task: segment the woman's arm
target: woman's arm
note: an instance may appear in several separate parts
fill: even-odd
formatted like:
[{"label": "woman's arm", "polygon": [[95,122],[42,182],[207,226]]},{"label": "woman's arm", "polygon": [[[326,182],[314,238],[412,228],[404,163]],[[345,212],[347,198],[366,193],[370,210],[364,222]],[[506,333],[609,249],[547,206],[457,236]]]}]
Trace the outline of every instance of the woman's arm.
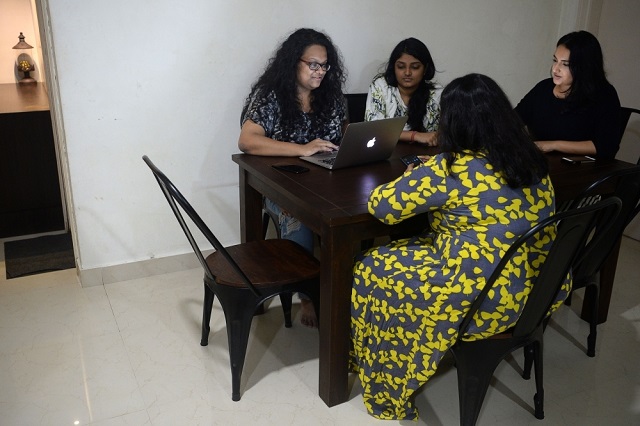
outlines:
[{"label": "woman's arm", "polygon": [[253,155],[270,156],[288,156],[295,157],[312,155],[321,152],[330,152],[339,148],[331,142],[320,139],[316,139],[306,144],[301,144],[277,141],[266,136],[263,127],[248,119],[242,126],[238,142],[238,147],[242,152]]},{"label": "woman's arm", "polygon": [[368,206],[369,213],[385,224],[395,224],[416,215],[441,208],[446,204],[450,196],[447,186],[446,174],[443,168],[444,164],[444,159],[438,155],[425,160],[426,162],[414,168],[409,166],[403,174],[395,180],[375,188],[370,194]]},{"label": "woman's arm", "polygon": [[400,136],[399,140],[411,143],[419,143],[424,144],[428,146],[437,146],[437,132],[427,132],[407,131],[403,131]]},{"label": "woman's arm", "polygon": [[569,154],[584,155],[597,155],[595,144],[591,141],[572,141],[556,140],[554,141],[535,141],[536,144],[541,151],[546,153],[556,151]]}]

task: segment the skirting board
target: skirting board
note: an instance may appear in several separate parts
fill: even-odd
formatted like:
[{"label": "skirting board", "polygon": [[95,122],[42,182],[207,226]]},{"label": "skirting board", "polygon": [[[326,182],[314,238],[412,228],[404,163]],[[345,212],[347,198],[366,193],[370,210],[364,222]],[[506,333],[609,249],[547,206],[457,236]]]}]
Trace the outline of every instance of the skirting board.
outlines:
[{"label": "skirting board", "polygon": [[[78,275],[80,282],[83,287],[88,287],[101,285],[147,277],[162,274],[181,271],[201,267],[194,253],[190,252],[185,254],[152,259],[142,261],[91,269],[79,270]],[[640,241],[640,232],[636,234],[626,234],[629,237]],[[638,226],[633,230],[640,231],[640,226]],[[636,218],[636,222],[640,221],[640,216]],[[634,222],[629,226],[633,229]],[[205,256],[209,254],[211,252],[206,252]]]},{"label": "skirting board", "polygon": [[124,264],[92,269],[78,270],[78,276],[81,283],[82,287],[89,287],[136,279],[201,267],[194,253],[190,252],[185,254],[152,259]]}]

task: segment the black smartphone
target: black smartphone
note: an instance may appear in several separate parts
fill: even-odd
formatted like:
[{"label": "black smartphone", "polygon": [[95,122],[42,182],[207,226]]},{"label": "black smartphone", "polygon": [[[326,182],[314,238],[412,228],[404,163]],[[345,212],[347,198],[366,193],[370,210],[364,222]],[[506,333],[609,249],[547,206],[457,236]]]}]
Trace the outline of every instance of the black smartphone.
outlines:
[{"label": "black smartphone", "polygon": [[580,164],[586,162],[594,162],[595,158],[594,157],[583,155],[585,156],[566,156],[561,158],[561,161],[566,162],[572,164]]},{"label": "black smartphone", "polygon": [[279,170],[283,171],[297,174],[304,173],[309,171],[309,168],[302,166],[298,165],[286,164],[275,164],[271,166]]},{"label": "black smartphone", "polygon": [[401,159],[405,165],[409,165],[412,164],[416,166],[423,163],[423,161],[416,155],[406,155],[402,157],[401,158]]}]

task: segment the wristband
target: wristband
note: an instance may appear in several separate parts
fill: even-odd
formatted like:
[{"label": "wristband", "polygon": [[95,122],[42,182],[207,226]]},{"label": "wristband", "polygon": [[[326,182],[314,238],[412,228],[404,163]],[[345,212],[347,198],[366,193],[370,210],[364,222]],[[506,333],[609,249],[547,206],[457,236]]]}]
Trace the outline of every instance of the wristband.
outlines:
[{"label": "wristband", "polygon": [[410,139],[410,142],[413,143],[414,141],[415,136],[417,132],[416,131],[412,131]]}]

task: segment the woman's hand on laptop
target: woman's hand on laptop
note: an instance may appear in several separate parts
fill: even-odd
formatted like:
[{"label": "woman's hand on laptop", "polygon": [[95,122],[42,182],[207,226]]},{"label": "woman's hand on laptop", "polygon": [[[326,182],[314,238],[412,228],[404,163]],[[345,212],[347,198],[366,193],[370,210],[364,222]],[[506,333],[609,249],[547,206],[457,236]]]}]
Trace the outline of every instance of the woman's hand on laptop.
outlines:
[{"label": "woman's hand on laptop", "polygon": [[314,140],[304,145],[299,145],[302,149],[302,156],[310,156],[314,154],[326,152],[332,152],[338,150],[338,146],[328,141],[321,139],[314,139]]}]

